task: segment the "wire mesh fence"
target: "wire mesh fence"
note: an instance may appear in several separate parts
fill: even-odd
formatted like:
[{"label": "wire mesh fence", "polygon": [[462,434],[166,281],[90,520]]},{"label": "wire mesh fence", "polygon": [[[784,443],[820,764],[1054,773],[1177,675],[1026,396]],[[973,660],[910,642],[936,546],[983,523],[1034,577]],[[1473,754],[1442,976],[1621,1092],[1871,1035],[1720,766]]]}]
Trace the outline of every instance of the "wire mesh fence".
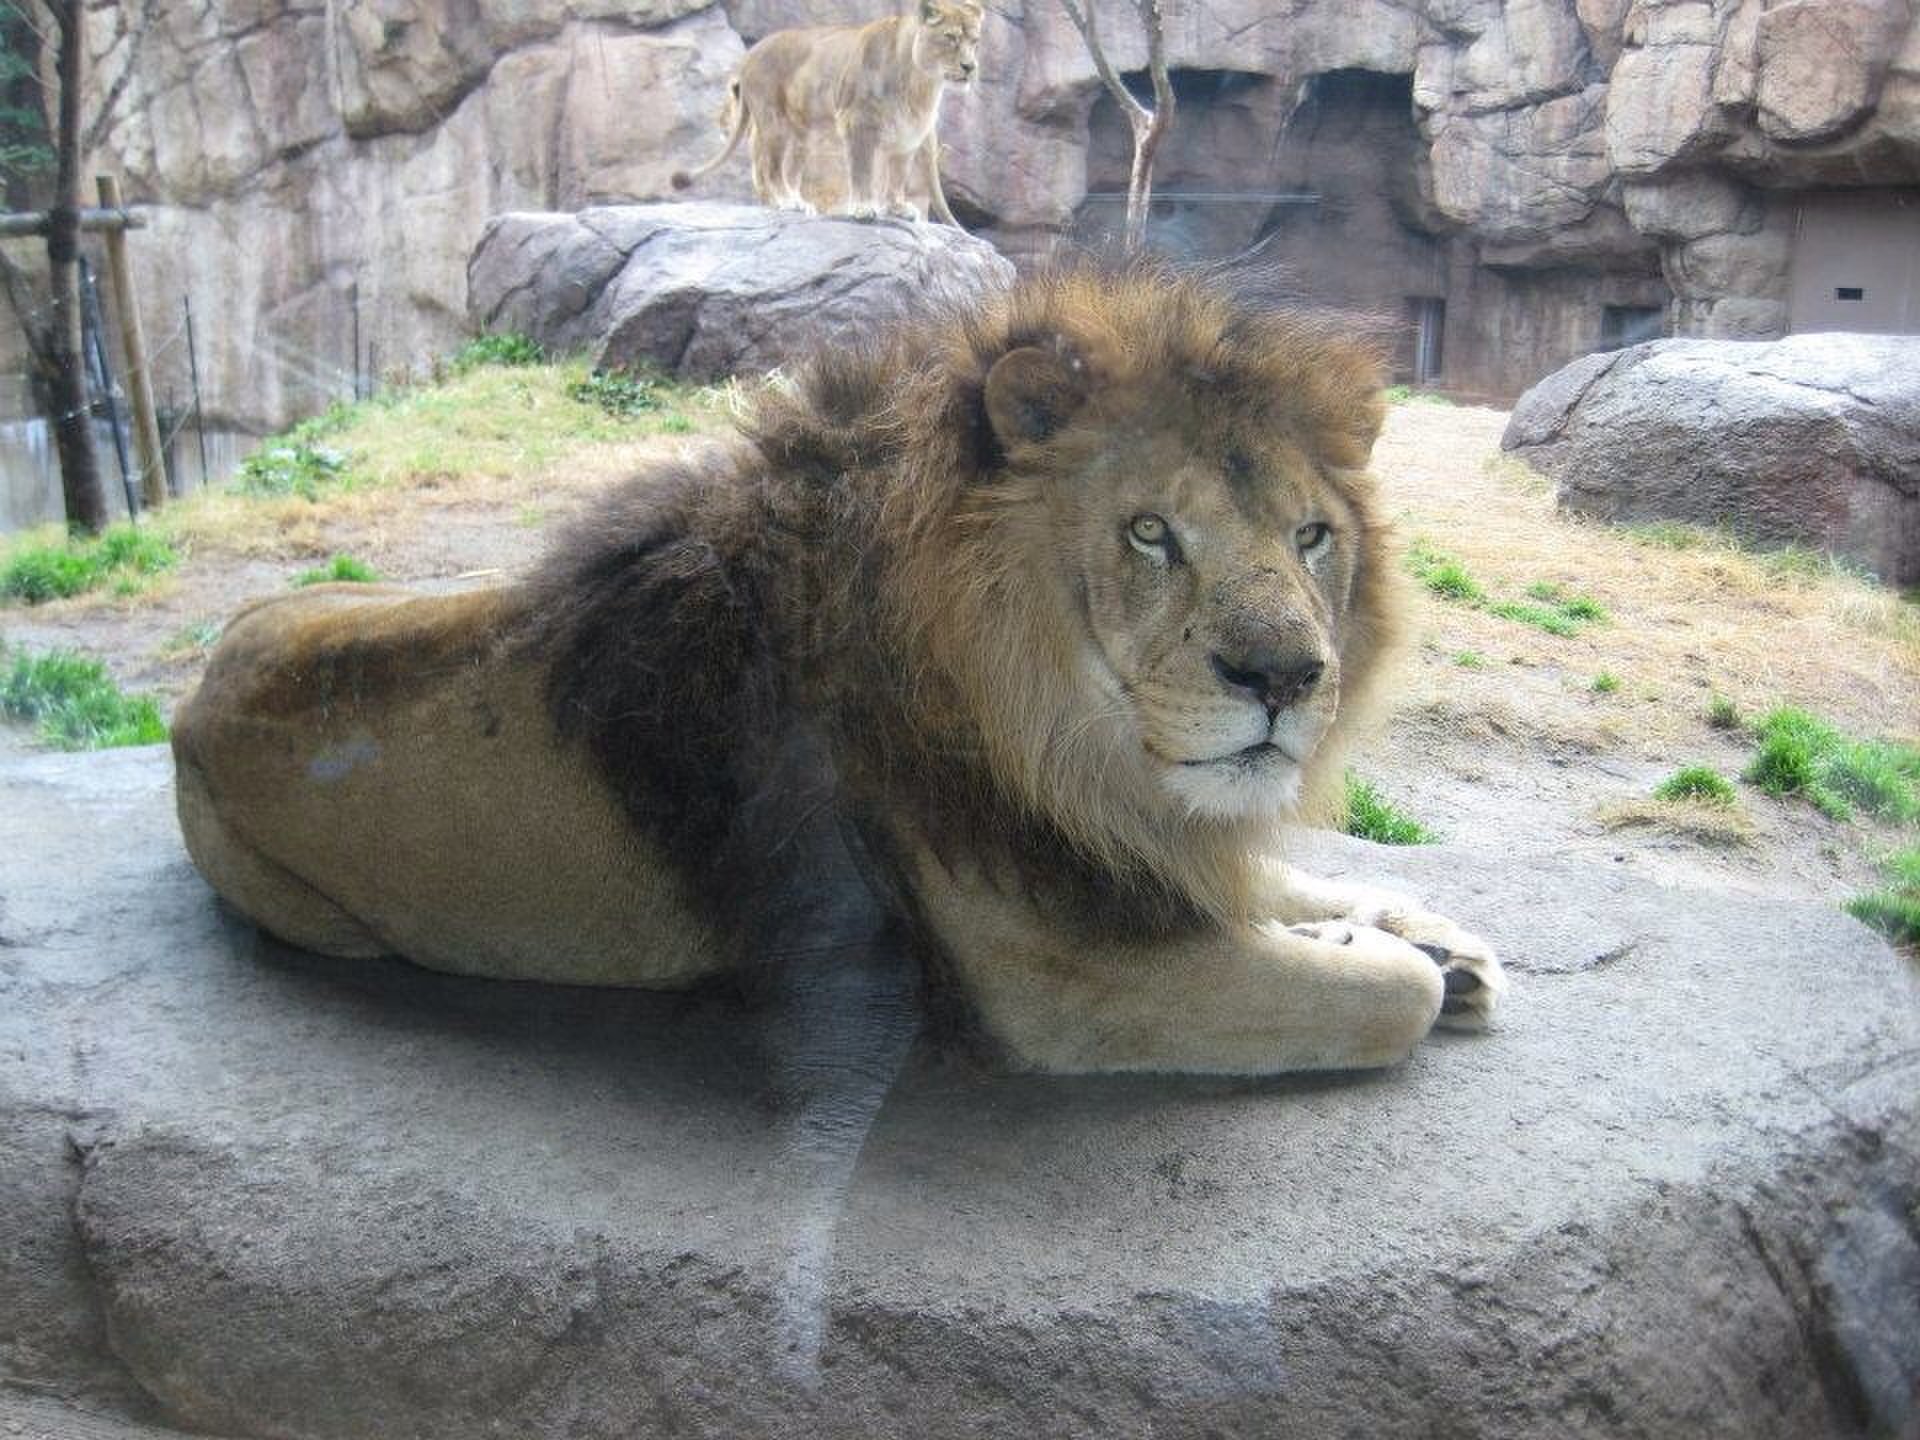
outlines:
[{"label": "wire mesh fence", "polygon": [[[349,287],[340,297],[342,327],[351,337],[351,354],[333,357],[316,352],[307,335],[207,325],[188,294],[157,298],[147,313],[146,364],[155,381],[155,401],[166,492],[175,497],[226,482],[271,426],[236,423],[202,384],[209,371],[251,373],[272,394],[297,397],[288,420],[323,409],[332,401],[363,398],[375,392],[376,346],[362,338],[357,287]],[[6,315],[15,326],[16,344],[0,343],[0,534],[64,519],[64,504],[54,430],[60,416],[50,413],[35,379],[26,332],[49,324],[52,308],[43,302]],[[141,459],[131,433],[124,355],[112,310],[100,304],[90,263],[83,281],[84,359],[88,375],[89,411],[108,509],[117,519],[139,511],[142,488]],[[156,326],[155,311],[168,318]]]}]

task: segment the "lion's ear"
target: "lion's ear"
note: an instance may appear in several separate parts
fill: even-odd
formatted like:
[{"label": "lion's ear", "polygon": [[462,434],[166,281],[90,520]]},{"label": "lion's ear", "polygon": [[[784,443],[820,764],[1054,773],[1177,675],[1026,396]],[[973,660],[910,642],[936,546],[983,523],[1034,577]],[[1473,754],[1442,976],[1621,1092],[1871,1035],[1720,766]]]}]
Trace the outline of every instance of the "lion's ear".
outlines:
[{"label": "lion's ear", "polygon": [[921,0],[918,8],[920,21],[929,25],[937,23],[941,17],[941,9],[939,0]]},{"label": "lion's ear", "polygon": [[1041,441],[1058,432],[1086,400],[1085,365],[1074,355],[1029,345],[1012,351],[998,359],[987,374],[984,390],[985,407],[992,429],[1003,446]]}]

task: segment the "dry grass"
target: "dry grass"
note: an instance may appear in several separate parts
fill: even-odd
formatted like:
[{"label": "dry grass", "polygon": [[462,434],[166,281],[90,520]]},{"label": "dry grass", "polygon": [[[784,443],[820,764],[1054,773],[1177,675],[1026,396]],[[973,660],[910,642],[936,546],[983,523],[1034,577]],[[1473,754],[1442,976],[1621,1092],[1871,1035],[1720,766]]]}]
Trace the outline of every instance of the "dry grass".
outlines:
[{"label": "dry grass", "polygon": [[510,507],[522,516],[541,517],[567,508],[570,499],[617,478],[670,446],[723,424],[733,403],[731,387],[666,387],[670,408],[633,419],[608,414],[568,394],[588,373],[582,361],[543,366],[481,367],[431,388],[405,391],[354,407],[344,423],[315,441],[346,456],[338,480],[324,483],[315,497],[207,492],[172,506],[157,523],[190,555],[222,554],[282,560],[323,557],[340,548],[343,534],[376,553],[425,513],[456,502],[464,508]]},{"label": "dry grass", "polygon": [[1596,818],[1607,828],[1615,830],[1644,830],[1697,844],[1719,847],[1745,846],[1753,840],[1756,826],[1747,811],[1738,805],[1690,799],[1663,799],[1648,797],[1610,802],[1599,807]]},{"label": "dry grass", "polygon": [[[1429,714],[1440,696],[1453,716],[1517,711],[1534,736],[1602,737],[1656,759],[1704,732],[1710,695],[1723,694],[1748,714],[1784,703],[1806,704],[1853,733],[1875,736],[1911,727],[1920,713],[1920,607],[1837,566],[1752,554],[1713,536],[1669,534],[1687,548],[1556,513],[1549,483],[1497,450],[1503,412],[1394,406],[1374,463],[1404,532],[1452,556],[1490,593],[1516,595],[1544,582],[1596,599],[1609,617],[1570,636],[1552,636],[1423,591],[1418,600],[1424,658],[1411,708]],[[1590,678],[1603,671],[1619,679],[1617,690],[1595,692]],[[1478,670],[1452,663],[1462,650],[1485,657]],[[1463,444],[1479,441],[1480,462],[1463,464]]]}]

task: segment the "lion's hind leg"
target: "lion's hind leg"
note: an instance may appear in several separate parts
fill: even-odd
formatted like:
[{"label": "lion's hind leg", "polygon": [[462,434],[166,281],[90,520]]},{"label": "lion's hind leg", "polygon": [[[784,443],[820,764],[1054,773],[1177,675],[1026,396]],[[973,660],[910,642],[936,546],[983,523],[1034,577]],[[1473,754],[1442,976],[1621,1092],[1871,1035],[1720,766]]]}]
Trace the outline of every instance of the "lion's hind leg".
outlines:
[{"label": "lion's hind leg", "polygon": [[298,948],[344,958],[375,958],[393,951],[353,916],[238,836],[222,817],[199,768],[183,759],[176,767],[176,796],[180,826],[193,862],[223,898],[275,937]]}]

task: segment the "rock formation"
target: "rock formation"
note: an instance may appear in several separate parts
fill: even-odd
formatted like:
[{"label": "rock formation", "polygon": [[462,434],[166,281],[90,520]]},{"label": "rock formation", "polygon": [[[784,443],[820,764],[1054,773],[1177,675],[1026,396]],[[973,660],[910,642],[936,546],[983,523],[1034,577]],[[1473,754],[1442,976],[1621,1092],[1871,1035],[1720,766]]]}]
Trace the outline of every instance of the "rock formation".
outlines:
[{"label": "rock formation", "polygon": [[525,333],[553,352],[586,352],[599,367],[647,365],[697,381],[766,372],[832,342],[856,339],[930,301],[960,301],[1013,280],[1013,267],[987,243],[949,228],[894,220],[869,223],[785,213],[754,205],[671,204],[595,208],[576,214],[512,213],[488,224],[468,271],[470,317],[477,330]]},{"label": "rock formation", "polygon": [[1816,333],[1769,343],[1675,339],[1576,360],[1525,393],[1516,404],[1501,443],[1557,480],[1562,507],[1614,521],[1674,520],[1721,527],[1760,543],[1812,545],[1854,559],[1892,585],[1920,584],[1920,338]]},{"label": "rock formation", "polygon": [[[1159,241],[1210,253],[1258,239],[1316,296],[1425,320],[1439,377],[1455,387],[1509,395],[1577,354],[1648,327],[1709,336],[1778,336],[1791,324],[1792,246],[1806,207],[1836,187],[1901,219],[1920,179],[1920,36],[1909,0],[1294,0],[1190,0],[1170,6],[1168,46],[1184,108],[1160,166]],[[875,0],[621,0],[305,0],[291,6],[212,0],[166,8],[136,52],[101,22],[100,84],[134,67],[104,158],[154,216],[136,248],[153,336],[173,333],[183,292],[201,308],[212,408],[238,425],[273,426],[346,390],[355,361],[400,369],[455,345],[464,327],[464,265],[491,215],[667,197],[670,171],[712,153],[725,78],[747,43],[785,24],[873,17]],[[988,14],[981,83],[946,100],[947,175],[961,217],[1021,262],[1114,228],[1125,165],[1124,126],[1053,0],[1010,0]],[[1115,6],[1107,43],[1122,68],[1144,64],[1143,40]],[[743,160],[700,190],[702,200],[746,197]],[[363,345],[352,353],[356,297]]]},{"label": "rock formation", "polygon": [[521,1436],[871,1437],[1532,1436],[1779,1440],[1912,1434],[1920,1376],[1920,976],[1866,928],[1827,907],[1664,889],[1616,870],[1438,847],[1388,852],[1339,837],[1301,837],[1301,859],[1422,891],[1493,938],[1513,968],[1512,999],[1495,1033],[1436,1040],[1387,1073],[1268,1081],[995,1076],[925,1049],[897,954],[837,950],[768,1004],[502,984],[289,952],[222,910],[179,848],[166,752],[160,749],[0,761],[0,1433],[149,1437],[105,1421],[48,1422],[59,1403],[240,1439]]}]

